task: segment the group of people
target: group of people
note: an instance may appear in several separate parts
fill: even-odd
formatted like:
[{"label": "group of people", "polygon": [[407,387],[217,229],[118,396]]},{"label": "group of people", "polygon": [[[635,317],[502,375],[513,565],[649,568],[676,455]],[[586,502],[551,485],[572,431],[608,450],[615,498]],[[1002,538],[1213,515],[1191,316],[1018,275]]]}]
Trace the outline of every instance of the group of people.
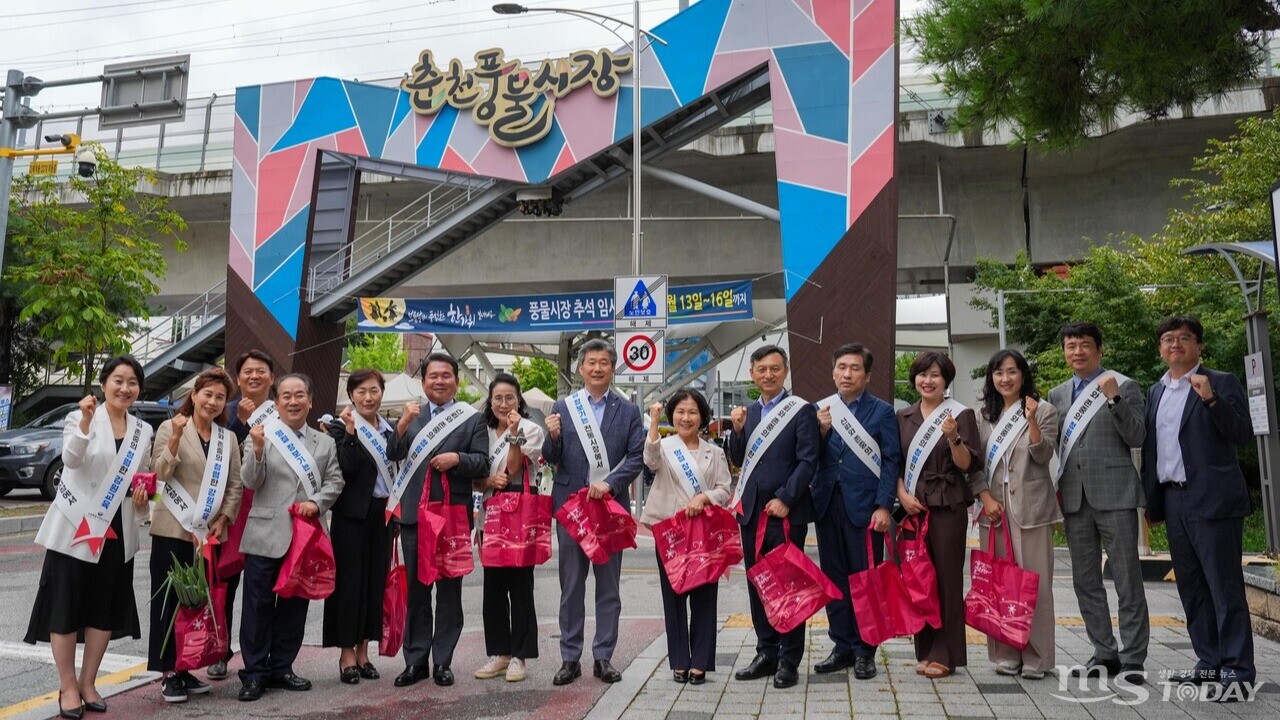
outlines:
[{"label": "group of people", "polygon": [[[639,522],[649,527],[682,512],[693,517],[715,504],[737,514],[746,566],[784,542],[802,545],[815,523],[820,566],[843,595],[826,606],[834,650],[812,669],[821,674],[851,668],[859,680],[876,676],[875,647],[861,640],[848,577],[883,559],[885,535],[907,516],[917,516],[936,572],[941,624],[914,635],[918,674],[939,679],[967,664],[963,588],[965,537],[976,500],[981,524],[1006,523],[1012,546],[990,548],[1042,576],[1029,645],[1021,650],[990,640],[987,654],[996,673],[1041,679],[1054,666],[1053,525],[1065,523],[1076,593],[1095,656],[1078,671],[1143,678],[1149,620],[1137,555],[1140,507],[1152,523],[1164,522],[1197,662],[1182,678],[1195,682],[1245,683],[1254,678],[1252,636],[1240,565],[1243,521],[1251,506],[1235,450],[1252,436],[1244,393],[1234,376],[1200,367],[1204,330],[1194,317],[1172,317],[1161,324],[1156,341],[1169,370],[1144,398],[1136,382],[1102,367],[1102,334],[1092,323],[1072,323],[1061,330],[1063,353],[1075,377],[1041,396],[1025,357],[1004,349],[990,359],[977,412],[946,396],[957,369],[945,353],[922,352],[910,369],[920,400],[900,411],[868,391],[874,356],[863,344],[844,344],[833,353],[833,395],[814,404],[786,392],[789,360],[784,348],[769,345],[752,352],[750,372],[760,400],[734,410],[725,450],[703,438],[713,412],[700,392],[685,388],[650,408],[647,434],[640,409],[613,390],[616,350],[599,338],[584,342],[576,362],[583,388],[555,402],[543,428],[531,421],[518,379],[502,372],[491,381],[482,411],[457,400],[459,364],[445,353],[431,353],[421,367],[425,403],[407,403],[395,427],[380,414],[385,379],[376,370],[355,370],[346,381],[350,404],[323,431],[307,425],[313,398],[310,378],[295,372],[276,377],[273,359],[256,349],[235,360],[232,376],[220,368],[203,371],[176,415],[155,432],[128,412],[143,384],[143,368],[130,356],[115,357],[101,370],[102,402],[89,395],[66,419],[63,482],[35,540],[48,549],[26,640],[50,642],[60,678],[59,708],[63,718],[107,709],[94,680],[110,639],[141,636],[133,590],[133,559],[148,518],[152,537],[149,669],[163,673],[162,697],[177,703],[211,688],[188,671],[176,671],[173,642],[164,643],[177,603],[165,580],[173,563],[190,563],[213,542],[212,558],[238,547],[244,567],[210,561],[227,592],[223,615],[231,623],[236,587],[243,585],[241,701],[256,701],[270,688],[307,691],[312,683],[294,673],[310,603],[273,591],[292,538],[291,514],[330,517],[337,581],[324,607],[323,646],[338,648],[339,679],[348,685],[380,677],[369,656],[369,641],[383,637],[383,592],[397,537],[403,550],[409,587],[399,688],[430,678],[439,686],[453,685],[453,655],[465,621],[460,577],[418,582],[418,507],[422,496],[472,509],[472,493],[537,492],[529,472],[542,460],[554,467],[553,508],[581,491],[628,506],[631,486],[646,466],[654,478]],[[622,552],[597,565],[558,523],[560,662],[553,684],[570,684],[582,675],[587,573],[596,576],[592,674],[608,684],[623,677],[612,661],[618,641]],[[482,568],[485,661],[474,677],[521,681],[539,650],[533,567]],[[716,669],[717,583],[676,594],[658,558],[670,666],[675,682],[701,684]],[[748,588],[758,652],[736,680],[770,679],[779,689],[797,684],[806,628],[776,632],[753,585]],[[1105,550],[1119,597],[1120,641],[1116,643],[1101,573]],[[150,469],[164,485],[155,503],[130,481]],[[226,678],[229,654],[206,671],[209,679]],[[664,412],[676,433],[663,439],[657,427]],[[85,643],[80,673],[74,665],[77,642]],[[735,486],[729,463],[742,469]]]}]

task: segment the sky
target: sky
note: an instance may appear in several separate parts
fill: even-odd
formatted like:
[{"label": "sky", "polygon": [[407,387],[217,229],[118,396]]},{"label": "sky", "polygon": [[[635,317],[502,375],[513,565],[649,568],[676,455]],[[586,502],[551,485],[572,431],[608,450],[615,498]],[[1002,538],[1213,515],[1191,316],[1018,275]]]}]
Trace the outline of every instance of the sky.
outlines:
[{"label": "sky", "polygon": [[[413,65],[422,49],[432,49],[439,64],[458,56],[469,66],[476,51],[492,47],[504,47],[508,58],[519,58],[527,64],[582,48],[620,47],[615,35],[585,20],[547,12],[503,17],[492,12],[493,0],[48,0],[38,3],[12,3],[0,19],[0,69],[16,69],[46,80],[98,75],[107,64],[189,53],[191,57],[189,98],[231,94],[236,87],[325,75],[369,81],[400,76]],[[101,86],[93,84],[76,87],[49,89],[32,99],[32,106],[42,113],[97,105]],[[634,4],[627,0],[527,0],[528,7],[569,7],[619,17],[630,22]],[[679,0],[641,0],[641,25],[650,29],[678,11]],[[903,14],[911,14],[924,0],[900,0]]]}]

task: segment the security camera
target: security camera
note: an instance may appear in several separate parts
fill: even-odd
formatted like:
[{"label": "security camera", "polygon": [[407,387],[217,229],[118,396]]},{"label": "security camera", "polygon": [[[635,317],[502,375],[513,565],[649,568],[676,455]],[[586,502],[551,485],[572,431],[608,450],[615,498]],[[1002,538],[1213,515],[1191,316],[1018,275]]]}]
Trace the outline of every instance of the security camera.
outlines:
[{"label": "security camera", "polygon": [[96,173],[97,161],[96,155],[91,148],[81,148],[75,155],[75,161],[77,165],[77,172],[81,178],[90,178]]},{"label": "security camera", "polygon": [[73,143],[73,136],[66,134],[52,134],[44,136],[44,141],[52,143],[56,142],[59,143],[64,147],[70,147]]}]

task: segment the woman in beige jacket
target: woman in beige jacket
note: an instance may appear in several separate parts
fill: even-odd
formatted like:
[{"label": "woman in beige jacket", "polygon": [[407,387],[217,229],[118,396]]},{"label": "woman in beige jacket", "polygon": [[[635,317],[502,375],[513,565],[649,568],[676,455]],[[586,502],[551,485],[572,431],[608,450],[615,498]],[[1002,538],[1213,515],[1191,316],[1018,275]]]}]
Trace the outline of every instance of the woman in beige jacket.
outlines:
[{"label": "woman in beige jacket", "polygon": [[[1015,350],[1000,350],[988,362],[978,422],[981,442],[987,461],[984,487],[1000,505],[1001,519],[1009,525],[1014,558],[1020,566],[1041,576],[1029,644],[1023,651],[988,638],[988,653],[997,673],[1039,680],[1055,665],[1054,614],[1052,586],[1053,570],[1053,524],[1062,520],[1050,465],[1058,432],[1057,411],[1051,403],[1041,403],[1027,359]],[[981,518],[980,542],[983,550],[988,550],[990,521],[985,514]],[[1008,556],[1002,539],[997,539],[997,556]],[[1002,530],[997,527],[997,536],[1002,538]]]},{"label": "woman in beige jacket", "polygon": [[225,427],[227,402],[233,387],[230,377],[219,367],[198,374],[193,389],[172,419],[163,422],[157,432],[151,464],[163,486],[152,509],[151,600],[148,670],[165,673],[161,687],[163,700],[170,703],[185,702],[190,694],[204,694],[211,688],[186,671],[174,673],[176,657],[174,638],[167,639],[178,601],[171,589],[161,597],[157,595],[175,561],[190,565],[194,561],[197,544],[212,536],[225,541],[226,531],[235,520],[241,498],[240,453],[235,434]]},{"label": "woman in beige jacket", "polygon": [[[651,406],[649,430],[643,453],[645,464],[656,474],[639,521],[649,527],[682,512],[694,517],[712,503],[724,507],[729,503],[731,479],[724,450],[700,438],[711,419],[711,409],[705,398],[697,390],[681,389],[666,402],[666,413],[677,430],[676,435],[661,440],[658,428],[663,407],[656,403]],[[705,683],[705,673],[715,669],[716,613],[718,583],[708,583],[681,595],[674,593],[659,556],[659,571],[667,633],[670,665],[675,682],[697,684]],[[679,456],[693,460],[687,472],[670,458]]]}]

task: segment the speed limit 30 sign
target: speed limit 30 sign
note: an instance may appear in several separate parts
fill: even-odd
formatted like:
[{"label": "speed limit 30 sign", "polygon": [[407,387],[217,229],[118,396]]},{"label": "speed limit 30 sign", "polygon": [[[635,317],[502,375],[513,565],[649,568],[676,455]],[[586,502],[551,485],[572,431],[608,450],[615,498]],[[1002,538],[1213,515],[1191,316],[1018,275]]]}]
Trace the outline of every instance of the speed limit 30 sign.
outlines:
[{"label": "speed limit 30 sign", "polygon": [[664,329],[635,331],[618,331],[616,337],[619,358],[615,374],[616,381],[621,384],[658,384],[663,381],[665,364],[664,341]]}]

